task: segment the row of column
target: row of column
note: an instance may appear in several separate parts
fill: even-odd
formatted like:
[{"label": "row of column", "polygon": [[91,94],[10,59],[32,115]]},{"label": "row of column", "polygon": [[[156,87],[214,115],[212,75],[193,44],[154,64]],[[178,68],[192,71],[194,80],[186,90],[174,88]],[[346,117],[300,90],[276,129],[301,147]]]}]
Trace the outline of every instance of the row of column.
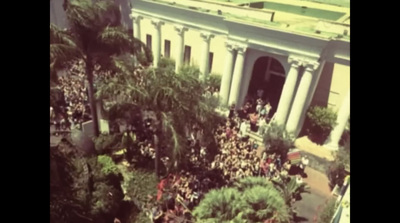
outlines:
[{"label": "row of column", "polygon": [[[214,34],[207,32],[201,32],[200,36],[202,39],[202,50],[201,59],[199,65],[199,69],[201,74],[200,78],[204,81],[209,73],[209,61],[210,41],[214,36]],[[176,35],[175,55],[175,72],[178,72],[181,67],[182,67],[184,58],[184,37],[185,31],[189,31],[187,27],[180,25],[175,25],[174,28]],[[159,62],[161,54],[161,28],[165,23],[157,19],[152,19],[150,23],[154,26],[155,34],[152,39],[153,65],[154,67],[158,67]],[[130,17],[133,22],[133,33],[135,38],[140,39],[141,35],[140,30],[140,20],[144,18],[139,15],[131,14]]]},{"label": "row of column", "polygon": [[[287,131],[293,135],[297,135],[301,124],[302,117],[307,106],[306,104],[308,96],[310,98],[310,91],[312,88],[312,86],[314,75],[320,75],[313,72],[319,67],[319,63],[315,61],[308,61],[304,59],[292,57],[289,57],[288,61],[290,65],[289,71],[285,80],[274,121],[278,125],[285,126]],[[301,78],[296,91],[296,86],[298,82],[300,75],[300,67],[304,67],[304,72]]]},{"label": "row of column", "polygon": [[[298,134],[303,120],[304,120],[305,111],[308,107],[322,71],[322,68],[319,69],[320,63],[292,57],[289,57],[290,68],[283,87],[276,114],[274,121],[277,124],[285,127],[288,132],[294,135]],[[327,141],[324,146],[330,149],[337,150],[338,148],[339,141],[349,118],[350,112],[350,93],[348,93],[344,100],[337,117],[337,124],[332,131]],[[296,89],[297,82],[300,75],[300,67],[304,67],[304,72]]]},{"label": "row of column", "polygon": [[[226,48],[226,52],[224,68],[219,95],[220,95],[220,101],[222,105],[235,104],[238,109],[238,102],[240,94],[241,84],[243,77],[243,70],[245,59],[245,55],[247,48],[247,46],[239,43],[235,43],[228,40],[225,44]],[[235,53],[236,55],[236,61],[235,58]]]}]

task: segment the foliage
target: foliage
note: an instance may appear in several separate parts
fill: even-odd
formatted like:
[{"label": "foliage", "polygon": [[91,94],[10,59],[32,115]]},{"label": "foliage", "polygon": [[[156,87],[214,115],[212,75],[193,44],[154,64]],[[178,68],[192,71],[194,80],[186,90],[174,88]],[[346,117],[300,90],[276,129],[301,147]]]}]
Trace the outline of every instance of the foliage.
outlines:
[{"label": "foliage", "polygon": [[264,143],[266,146],[266,152],[270,154],[277,153],[275,154],[280,154],[282,160],[286,160],[286,157],[288,152],[290,148],[293,148],[294,144],[294,140],[288,133],[285,129],[285,128],[277,125],[273,123],[271,123],[271,125],[264,134],[263,139],[264,137]]},{"label": "foliage", "polygon": [[[98,98],[107,99],[119,96],[113,106],[122,106],[127,104],[131,106],[137,106],[145,110],[154,112],[152,119],[152,130],[155,131],[159,139],[159,144],[168,148],[167,153],[173,163],[175,160],[179,162],[185,153],[186,139],[186,128],[196,125],[203,129],[206,138],[212,138],[212,133],[216,126],[211,121],[219,119],[219,115],[215,112],[216,104],[204,97],[205,85],[197,79],[199,72],[197,68],[183,66],[180,73],[176,74],[173,69],[165,68],[161,67],[157,69],[145,69],[137,68],[133,71],[128,69],[119,69],[117,78],[99,84]],[[126,61],[121,63],[120,67],[131,66]],[[136,128],[143,128],[140,123]]]},{"label": "foliage", "polygon": [[112,220],[119,208],[123,197],[123,193],[120,184],[122,177],[118,168],[109,156],[101,155],[102,156],[93,157],[88,160],[91,172],[89,184],[91,189],[90,208],[90,213],[93,215],[96,222],[106,222]]},{"label": "foliage", "polygon": [[290,206],[292,205],[292,199],[298,200],[302,193],[310,193],[310,187],[305,183],[304,182],[300,184],[297,183],[295,177],[289,177],[288,179],[281,182],[279,182],[273,181],[274,185],[279,189],[281,193],[284,198],[287,205]]},{"label": "foliage", "polygon": [[221,85],[221,82],[222,76],[218,74],[212,74],[208,76],[206,80],[206,85],[209,86],[214,89],[219,89]]},{"label": "foliage", "polygon": [[343,147],[339,148],[335,155],[335,160],[331,163],[327,173],[328,177],[330,181],[330,185],[332,188],[337,184],[338,186],[342,186],[344,181],[345,176],[347,175],[346,168],[350,168],[350,143],[348,140]]},{"label": "foliage", "polygon": [[239,180],[234,187],[211,190],[194,210],[193,214],[197,219],[198,222],[261,222],[268,219],[274,219],[278,222],[289,222],[289,208],[286,204],[279,191],[270,183],[266,182],[265,178],[254,177],[250,177]]},{"label": "foliage", "polygon": [[321,144],[325,141],[336,124],[336,120],[337,116],[335,112],[334,112],[329,108],[318,106],[314,106],[309,109],[307,113],[307,116],[310,127],[308,130],[311,135],[311,137],[316,143],[320,143]]},{"label": "foliage", "polygon": [[79,152],[69,144],[65,143],[61,143],[56,147],[50,148],[50,159],[51,163],[50,168],[50,221],[57,223],[80,222],[84,223],[92,221],[92,218],[88,212],[89,209],[85,201],[78,196],[79,191],[85,191],[86,188],[80,182],[81,176],[77,170],[78,168],[75,164],[79,157]]},{"label": "foliage", "polygon": [[136,201],[141,204],[144,204],[148,199],[148,195],[154,196],[157,192],[157,186],[158,180],[156,175],[152,172],[151,172],[145,170],[137,169],[129,173],[130,177],[125,181],[128,182],[127,195]]},{"label": "foliage", "polygon": [[162,57],[159,62],[159,65],[157,65],[161,68],[165,68],[172,69],[174,70],[175,64],[175,60],[170,58]]},{"label": "foliage", "polygon": [[337,207],[336,203],[336,199],[333,198],[329,200],[328,199],[324,206],[322,210],[319,214],[318,219],[318,223],[330,223],[335,213]]},{"label": "foliage", "polygon": [[105,174],[118,174],[119,172],[119,171],[116,165],[112,159],[112,158],[106,155],[101,155],[97,157],[97,161],[102,165],[102,167],[101,171]]},{"label": "foliage", "polygon": [[102,155],[110,152],[118,148],[119,143],[120,144],[122,136],[121,134],[111,134],[113,135],[103,133],[96,137],[94,139],[95,148],[97,152],[97,154]]}]

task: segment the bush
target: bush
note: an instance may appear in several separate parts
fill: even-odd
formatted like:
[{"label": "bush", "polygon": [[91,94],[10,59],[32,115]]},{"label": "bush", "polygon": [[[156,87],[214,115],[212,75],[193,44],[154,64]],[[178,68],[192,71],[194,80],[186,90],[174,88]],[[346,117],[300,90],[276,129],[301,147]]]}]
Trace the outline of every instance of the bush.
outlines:
[{"label": "bush", "polygon": [[197,218],[197,222],[262,222],[265,220],[273,218],[279,222],[289,222],[290,217],[289,208],[285,203],[285,201],[280,193],[271,183],[267,182],[265,178],[255,177],[245,178],[240,180],[235,187],[218,189],[219,190],[211,190],[194,210],[192,215]]},{"label": "bush", "polygon": [[101,134],[96,138],[94,138],[94,143],[96,152],[100,155],[107,154],[111,154],[114,149],[116,149],[117,145],[120,143],[122,135],[120,134],[115,134],[111,135],[107,134]]},{"label": "bush", "polygon": [[208,86],[214,89],[218,89],[220,88],[222,76],[218,74],[211,74],[211,76],[210,74],[206,80],[206,82],[207,86]]},{"label": "bush", "polygon": [[327,174],[330,181],[330,186],[333,188],[336,184],[340,187],[343,185],[344,179],[347,174],[346,169],[346,167],[350,167],[350,143],[347,141],[345,144],[345,146],[341,148],[337,151],[335,155],[335,159],[331,164]]},{"label": "bush", "polygon": [[268,129],[264,134],[263,139],[264,137],[264,143],[266,146],[266,153],[271,154],[275,153],[281,155],[281,159],[285,161],[288,152],[290,148],[294,147],[294,139],[290,137],[290,136],[284,128],[273,124],[271,124],[271,125]]},{"label": "bush", "polygon": [[174,69],[175,65],[175,60],[174,60],[170,58],[162,57],[160,60],[159,64],[159,68],[167,68]]},{"label": "bush", "polygon": [[309,125],[308,133],[311,140],[319,144],[323,144],[325,142],[331,131],[335,126],[336,125],[336,121],[337,115],[329,108],[322,107],[318,106],[313,106],[315,107],[311,107],[307,113],[307,117]]},{"label": "bush", "polygon": [[318,223],[330,223],[334,214],[336,210],[336,199],[332,198],[333,199],[328,200],[325,204],[321,212],[319,213],[318,218]]}]

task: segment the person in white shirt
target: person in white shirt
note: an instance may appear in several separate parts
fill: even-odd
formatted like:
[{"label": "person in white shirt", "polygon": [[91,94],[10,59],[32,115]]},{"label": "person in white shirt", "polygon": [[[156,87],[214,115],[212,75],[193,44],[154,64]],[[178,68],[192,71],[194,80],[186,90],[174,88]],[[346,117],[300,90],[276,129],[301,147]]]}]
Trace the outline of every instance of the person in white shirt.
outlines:
[{"label": "person in white shirt", "polygon": [[247,135],[247,131],[248,125],[249,127],[248,121],[243,121],[240,125],[240,134],[241,138],[245,138]]},{"label": "person in white shirt", "polygon": [[302,184],[303,182],[301,175],[297,175],[296,178],[296,183],[298,184]]},{"label": "person in white shirt", "polygon": [[308,164],[309,164],[309,160],[307,156],[308,155],[306,155],[302,157],[300,167],[302,170],[303,175],[305,170],[305,169]]}]

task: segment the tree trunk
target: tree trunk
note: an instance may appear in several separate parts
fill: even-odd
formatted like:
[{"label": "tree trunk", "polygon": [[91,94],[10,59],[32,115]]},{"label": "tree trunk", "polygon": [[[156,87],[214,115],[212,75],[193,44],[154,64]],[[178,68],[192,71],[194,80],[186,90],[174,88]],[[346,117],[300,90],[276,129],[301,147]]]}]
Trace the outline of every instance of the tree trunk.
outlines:
[{"label": "tree trunk", "polygon": [[160,153],[159,148],[159,144],[158,146],[159,141],[158,136],[155,134],[153,134],[153,140],[155,151],[155,169],[157,178],[159,178],[159,172],[160,174],[159,168],[159,164],[160,156],[159,151]]},{"label": "tree trunk", "polygon": [[92,117],[94,131],[93,131],[96,137],[99,136],[99,123],[97,114],[96,101],[94,95],[93,76],[93,72],[92,74],[93,69],[92,62],[90,58],[88,58],[86,62],[86,72],[88,83],[88,95],[90,106],[91,113]]}]

